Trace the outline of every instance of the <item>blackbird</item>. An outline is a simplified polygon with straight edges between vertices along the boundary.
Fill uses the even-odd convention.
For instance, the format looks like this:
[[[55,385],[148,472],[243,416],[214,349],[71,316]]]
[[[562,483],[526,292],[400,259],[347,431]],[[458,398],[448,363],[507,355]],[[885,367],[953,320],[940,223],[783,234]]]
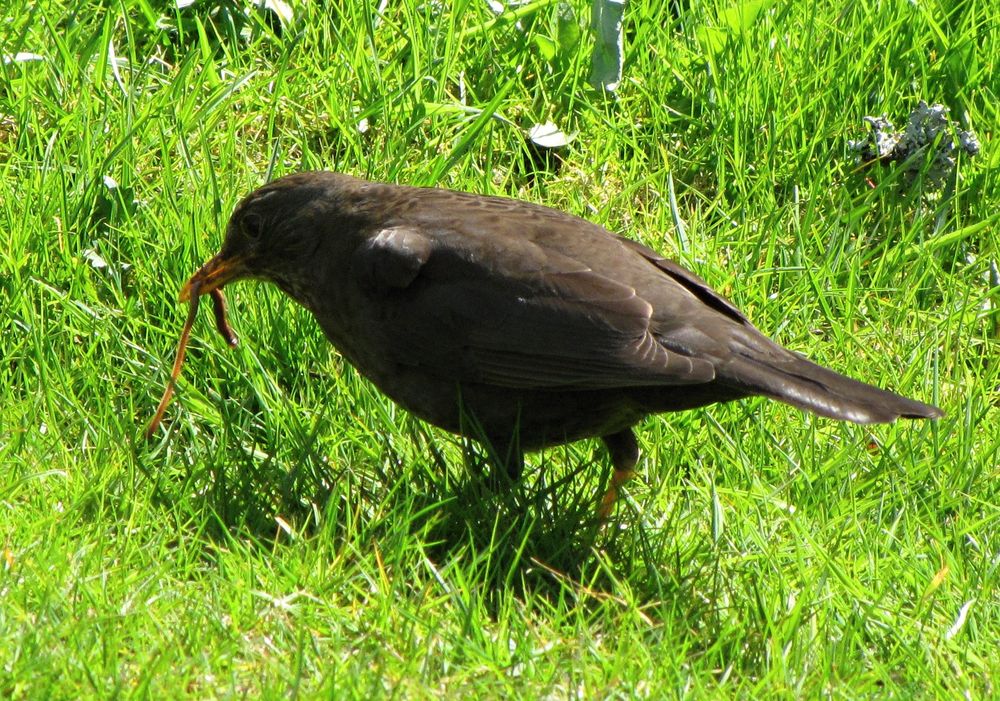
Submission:
[[[600,511],[606,516],[618,485],[629,476],[639,457],[632,427],[647,415],[762,395],[819,415],[862,424],[890,422],[898,418],[939,418],[942,410],[840,375],[768,340],[736,307],[697,276],[651,249],[570,214],[522,201],[453,191],[370,182],[333,172],[306,172],[279,178],[244,197],[231,216],[221,251],[194,274],[181,291],[181,301],[245,277],[272,282],[309,311],[344,357],[388,396],[415,415],[446,430],[488,442],[488,451],[514,480],[521,474],[524,451],[598,435],[607,445],[615,472]]]

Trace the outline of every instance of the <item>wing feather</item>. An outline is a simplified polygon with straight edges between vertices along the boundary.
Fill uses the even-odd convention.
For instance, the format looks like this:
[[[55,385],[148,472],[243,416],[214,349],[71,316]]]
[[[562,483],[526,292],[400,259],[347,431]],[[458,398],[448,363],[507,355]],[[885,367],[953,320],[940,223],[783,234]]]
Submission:
[[[422,370],[463,381],[516,389],[602,389],[660,385],[682,385],[709,382],[715,378],[715,367],[708,360],[687,356],[664,347],[649,330],[653,307],[631,287],[599,274],[574,259],[550,251],[524,250],[519,259],[498,260],[464,250],[452,238],[445,247],[431,248],[406,288],[379,302],[389,306],[386,343],[397,351],[398,363],[413,364],[418,357]],[[395,236],[381,238],[377,260],[365,262],[378,278],[378,265],[397,266],[389,252]],[[398,254],[412,260],[412,240]]]

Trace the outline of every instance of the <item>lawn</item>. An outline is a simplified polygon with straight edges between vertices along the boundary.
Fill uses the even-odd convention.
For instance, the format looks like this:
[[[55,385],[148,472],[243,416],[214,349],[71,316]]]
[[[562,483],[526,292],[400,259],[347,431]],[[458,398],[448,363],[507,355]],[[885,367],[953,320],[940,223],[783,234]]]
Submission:
[[[613,95],[591,87],[590,3],[536,0],[498,18],[486,2],[287,2],[292,18],[245,10],[242,0],[205,0],[181,9],[167,0],[7,0],[0,12],[0,519],[0,698],[581,698],[995,698],[1000,692],[1000,293],[998,105],[1000,13],[992,0],[905,2],[631,1],[625,10],[624,75]],[[778,341],[842,372],[943,407],[941,421],[862,427],[825,420],[761,399],[647,419],[637,429],[643,457],[610,522],[602,528],[593,515],[611,468],[596,440],[530,454],[524,481],[495,494],[477,472],[474,448],[405,414],[341,359],[309,315],[272,287],[244,281],[226,289],[240,346],[229,350],[202,309],[174,402],[152,442],[142,436],[166,382],[186,309],[176,299],[182,282],[218,249],[231,210],[243,195],[279,174],[323,168],[375,179],[517,197],[566,210],[642,241],[696,271]],[[863,117],[885,115],[899,128],[920,100],[948,105],[957,124],[976,131],[982,148],[940,183],[925,162],[861,166],[847,144],[867,134]],[[540,149],[525,136],[532,126],[551,121],[573,139],[562,149]]]

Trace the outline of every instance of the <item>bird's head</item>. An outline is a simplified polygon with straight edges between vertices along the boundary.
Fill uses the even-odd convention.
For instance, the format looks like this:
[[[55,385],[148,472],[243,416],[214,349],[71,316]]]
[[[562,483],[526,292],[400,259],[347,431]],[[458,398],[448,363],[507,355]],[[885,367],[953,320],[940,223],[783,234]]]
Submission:
[[[273,282],[304,304],[308,298],[309,274],[317,268],[316,254],[322,244],[339,231],[351,230],[351,193],[361,181],[331,173],[302,173],[281,178],[254,191],[239,203],[230,218],[221,250],[192,276],[181,289],[180,300],[185,302],[194,294],[206,294],[232,281],[249,278]]]

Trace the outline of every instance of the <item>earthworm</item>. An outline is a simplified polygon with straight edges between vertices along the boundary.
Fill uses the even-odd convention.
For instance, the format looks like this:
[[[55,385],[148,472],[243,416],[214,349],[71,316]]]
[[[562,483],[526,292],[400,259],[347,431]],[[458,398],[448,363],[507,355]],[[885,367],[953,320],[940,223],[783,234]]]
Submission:
[[[216,328],[219,333],[230,347],[236,347],[238,344],[238,338],[228,322],[226,316],[226,302],[220,287],[211,291]]]
[[[161,422],[181,372],[187,345],[198,308],[200,282],[194,282],[191,289],[190,302],[188,313],[180,338],[171,375],[155,413],[146,430],[145,435],[147,440],[151,439]]]

